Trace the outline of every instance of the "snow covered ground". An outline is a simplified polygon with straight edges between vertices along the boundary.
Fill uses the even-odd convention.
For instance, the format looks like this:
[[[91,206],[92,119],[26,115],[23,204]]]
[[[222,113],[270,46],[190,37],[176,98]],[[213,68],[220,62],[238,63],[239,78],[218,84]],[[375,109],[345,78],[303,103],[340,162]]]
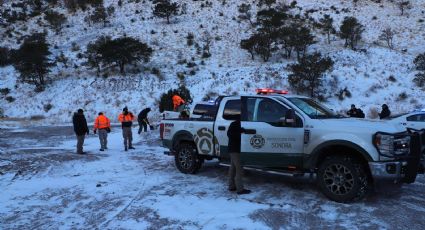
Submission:
[[[341,204],[330,201],[321,194],[309,178],[295,178],[247,170],[245,177],[246,187],[254,191],[250,194],[239,196],[226,190],[227,168],[219,165],[216,161],[207,162],[197,175],[182,175],[175,167],[173,158],[164,154],[156,131],[141,135],[135,135],[135,151],[123,152],[120,128],[115,126],[109,137],[109,149],[105,152],[98,152],[99,145],[97,136],[91,135],[87,138],[84,148],[88,155],[75,155],[75,140],[71,126],[48,126],[17,128],[2,124],[0,131],[0,229],[215,229],[422,229],[425,224],[425,177],[421,175],[414,184],[406,185],[400,189],[394,188],[384,192],[372,194],[363,201],[351,204]]]

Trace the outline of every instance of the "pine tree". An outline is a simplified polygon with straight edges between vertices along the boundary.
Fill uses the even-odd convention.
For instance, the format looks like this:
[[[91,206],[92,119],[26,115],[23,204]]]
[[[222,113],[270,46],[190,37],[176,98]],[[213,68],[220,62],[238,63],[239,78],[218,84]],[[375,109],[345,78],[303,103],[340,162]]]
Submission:
[[[321,88],[323,84],[323,74],[327,71],[333,66],[333,62],[331,58],[327,57],[322,58],[321,54],[317,52],[310,55],[307,55],[296,64],[293,64],[289,66],[291,73],[288,77],[288,82],[293,88],[299,92],[304,93],[308,93],[311,97],[315,97],[319,96],[318,92]]]
[[[340,37],[345,40],[345,47],[349,46],[354,50],[359,40],[361,40],[361,36],[364,30],[363,25],[362,25],[358,22],[356,18],[352,17],[345,17],[340,28]]]
[[[170,17],[178,14],[179,6],[177,3],[169,1],[170,0],[154,0],[155,6],[153,11],[153,14],[158,17],[165,18],[167,19],[167,24],[170,24]]]
[[[87,48],[86,54],[87,60],[87,64],[92,67],[96,67],[99,74],[100,70],[100,64],[107,66],[118,66],[120,70],[120,73],[124,74],[126,65],[141,61],[148,62],[154,50],[146,44],[135,39],[130,37],[123,37],[111,40],[111,37],[101,37],[94,43],[89,44]]]
[[[54,11],[50,10],[48,11],[46,11],[45,14],[44,19],[49,23],[53,30],[55,30],[56,33],[59,33],[62,28],[62,26],[67,20],[65,16],[64,15]]]
[[[413,80],[416,85],[420,87],[423,87],[425,84],[425,53],[421,54],[420,54],[414,59],[414,63],[416,67],[416,70],[419,71],[415,76]]]
[[[336,32],[333,26],[333,18],[330,17],[330,15],[325,14],[324,17],[319,20],[320,24],[319,25],[322,30],[326,33],[327,37],[328,44],[330,44],[330,35],[335,33]]]
[[[20,72],[20,76],[22,80],[39,86],[45,86],[45,77],[50,71],[49,69],[52,65],[48,57],[51,53],[49,50],[49,45],[46,41],[46,36],[44,34],[36,33],[25,39],[19,50],[17,50],[15,59],[14,64],[15,68]]]

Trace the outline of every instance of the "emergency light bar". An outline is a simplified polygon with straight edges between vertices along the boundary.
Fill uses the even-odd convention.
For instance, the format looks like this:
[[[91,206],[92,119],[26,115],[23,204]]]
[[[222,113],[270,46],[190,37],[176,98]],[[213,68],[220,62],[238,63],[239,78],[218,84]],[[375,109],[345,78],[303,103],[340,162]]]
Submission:
[[[256,93],[259,94],[288,94],[288,91],[286,90],[279,90],[267,88],[258,88],[257,90],[256,88]]]

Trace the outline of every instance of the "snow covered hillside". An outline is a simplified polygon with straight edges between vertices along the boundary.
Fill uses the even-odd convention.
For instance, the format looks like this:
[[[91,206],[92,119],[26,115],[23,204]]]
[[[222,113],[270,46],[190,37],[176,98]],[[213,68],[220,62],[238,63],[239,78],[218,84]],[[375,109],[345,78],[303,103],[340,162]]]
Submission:
[[[0,89],[8,87],[11,91],[7,96],[15,98],[12,103],[5,100],[6,96],[0,96],[0,106],[7,117],[28,118],[41,115],[50,121],[68,122],[73,112],[80,108],[85,109],[89,120],[94,118],[98,111],[105,111],[111,117],[117,117],[123,106],[128,106],[131,111],[136,112],[147,106],[153,107],[156,112],[157,102],[161,94],[183,83],[189,88],[194,97],[194,101],[199,101],[207,94],[234,94],[254,92],[255,88],[264,87],[283,88],[295,93],[287,84],[288,64],[296,62],[295,58],[288,60],[275,55],[266,63],[258,58],[252,61],[249,52],[240,48],[240,41],[249,37],[253,30],[247,21],[238,21],[238,7],[243,1],[228,0],[224,1],[181,0],[177,2],[185,8],[186,13],[171,18],[171,23],[167,24],[165,19],[154,17],[152,13],[153,3],[148,1],[123,0],[120,7],[115,0],[104,0],[104,7],[114,6],[115,11],[105,28],[102,24],[88,24],[84,19],[90,10],[70,14],[63,7],[57,6],[55,10],[66,15],[67,21],[60,32],[56,33],[47,27],[41,16],[34,17],[26,22],[20,22],[0,28],[0,47],[19,48],[18,37],[36,32],[48,31],[48,40],[52,59],[63,52],[68,59],[68,65],[59,64],[53,68],[48,78],[52,80],[43,92],[36,93],[33,85],[21,83],[18,79],[19,73],[12,66],[0,67]],[[386,102],[394,113],[425,107],[423,90],[411,82],[416,72],[412,60],[419,54],[425,52],[425,2],[421,0],[410,0],[412,7],[401,15],[400,10],[393,2],[385,0],[379,1],[363,0],[354,5],[353,1],[331,0],[299,0],[293,14],[309,12],[309,16],[317,20],[327,13],[334,18],[334,26],[338,31],[344,16],[354,16],[366,27],[359,47],[361,51],[353,51],[344,47],[344,41],[335,35],[331,36],[331,45],[327,44],[325,35],[318,30],[313,31],[318,42],[309,48],[309,52],[318,51],[331,57],[335,63],[333,68],[326,76],[327,99],[325,103],[338,112],[348,109],[350,104],[354,103],[363,109],[368,117],[375,118],[377,109]],[[139,73],[128,73],[123,77],[117,72],[110,72],[107,77],[96,77],[96,72],[82,65],[85,61],[79,54],[85,52],[86,45],[102,35],[114,37],[128,36],[136,38],[152,47],[154,51],[151,61],[141,66],[145,69]],[[203,59],[194,46],[187,46],[187,35],[193,33],[195,42],[201,46],[208,36],[211,40],[211,57]],[[396,31],[394,38],[394,49],[390,50],[378,38],[382,30],[389,27]],[[340,100],[336,94],[346,88],[353,96]],[[255,3],[259,1],[247,1],[252,7],[253,16],[259,8]],[[2,9],[10,7],[13,1],[3,1]],[[176,75],[185,72],[185,77],[182,81]],[[196,67],[188,67],[187,62],[194,62]],[[159,73],[153,74],[152,68],[160,69]],[[290,3],[290,1],[277,0],[281,3]]]

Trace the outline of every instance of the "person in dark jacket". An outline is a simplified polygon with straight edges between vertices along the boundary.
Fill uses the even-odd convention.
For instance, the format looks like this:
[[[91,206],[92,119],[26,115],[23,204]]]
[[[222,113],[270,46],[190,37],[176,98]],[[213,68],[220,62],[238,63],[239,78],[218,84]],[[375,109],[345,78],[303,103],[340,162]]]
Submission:
[[[380,113],[379,114],[380,119],[384,119],[387,118],[391,115],[391,112],[386,104],[383,104],[382,107],[382,109]]]
[[[351,107],[351,109],[347,111],[347,115],[351,117],[361,118],[365,118],[365,114],[363,112],[360,108],[356,108],[354,104],[352,104]]]
[[[243,185],[242,178],[243,169],[241,165],[240,155],[241,149],[241,133],[246,132],[241,126],[240,115],[234,115],[234,120],[230,125],[228,129],[227,135],[229,139],[228,144],[228,151],[230,155],[231,163],[229,170],[229,180],[228,191],[237,191],[237,194],[249,194],[251,191],[247,189],[244,189]]]
[[[77,137],[77,154],[83,154],[86,152],[83,152],[83,146],[86,133],[87,135],[89,134],[89,130],[87,124],[87,122],[82,109],[78,109],[77,113],[74,113],[73,119],[73,123],[74,131]]]
[[[147,117],[148,113],[152,110],[149,108],[144,108],[138,115],[138,121],[139,127],[138,134],[140,134],[143,130],[143,132],[147,132],[147,128],[150,124]]]

